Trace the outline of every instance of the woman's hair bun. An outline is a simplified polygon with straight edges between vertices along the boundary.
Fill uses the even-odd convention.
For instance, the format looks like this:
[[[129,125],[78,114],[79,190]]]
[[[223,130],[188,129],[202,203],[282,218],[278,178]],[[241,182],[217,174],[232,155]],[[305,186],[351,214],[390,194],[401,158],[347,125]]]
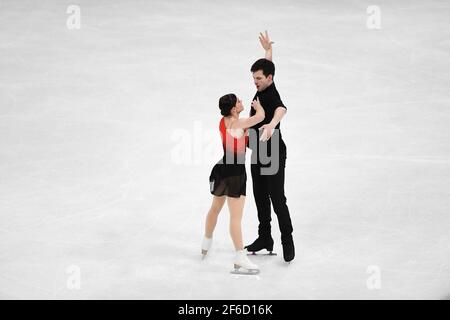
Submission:
[[[221,97],[219,100],[219,109],[221,110],[221,114],[224,116],[229,116],[231,113],[231,109],[236,105],[237,99],[236,95],[231,93]]]

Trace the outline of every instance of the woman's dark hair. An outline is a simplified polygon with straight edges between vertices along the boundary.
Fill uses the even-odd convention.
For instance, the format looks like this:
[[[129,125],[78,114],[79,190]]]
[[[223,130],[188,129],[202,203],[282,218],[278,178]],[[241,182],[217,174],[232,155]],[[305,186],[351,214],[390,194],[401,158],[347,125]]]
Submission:
[[[223,116],[227,116],[231,115],[231,109],[236,105],[237,99],[236,95],[231,93],[223,96],[219,99],[219,108],[221,111],[221,113]]]

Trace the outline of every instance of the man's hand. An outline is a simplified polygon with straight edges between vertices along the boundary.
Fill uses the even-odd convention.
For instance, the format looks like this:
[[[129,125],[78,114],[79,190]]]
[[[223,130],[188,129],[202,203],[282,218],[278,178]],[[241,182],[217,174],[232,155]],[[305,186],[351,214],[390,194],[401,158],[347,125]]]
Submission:
[[[259,38],[261,44],[265,51],[271,50],[272,48],[272,44],[275,42],[270,41],[270,39],[266,30],[264,36],[261,32]]]
[[[259,130],[263,130],[263,132],[259,140],[264,142],[269,140],[273,134],[275,127],[270,124],[265,124],[259,128]]]

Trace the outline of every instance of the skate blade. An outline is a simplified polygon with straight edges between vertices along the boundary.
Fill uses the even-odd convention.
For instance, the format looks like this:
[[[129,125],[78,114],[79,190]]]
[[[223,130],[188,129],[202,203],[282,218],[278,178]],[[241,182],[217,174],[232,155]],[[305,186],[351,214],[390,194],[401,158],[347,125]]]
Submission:
[[[253,269],[245,270],[235,269],[230,272],[231,274],[244,275],[258,275],[260,272],[260,270]]]
[[[262,253],[250,252],[252,253],[247,253],[248,256],[276,256],[277,254],[278,253],[270,252],[266,253]]]
[[[208,250],[202,249],[202,260],[205,260],[207,256],[208,252]]]

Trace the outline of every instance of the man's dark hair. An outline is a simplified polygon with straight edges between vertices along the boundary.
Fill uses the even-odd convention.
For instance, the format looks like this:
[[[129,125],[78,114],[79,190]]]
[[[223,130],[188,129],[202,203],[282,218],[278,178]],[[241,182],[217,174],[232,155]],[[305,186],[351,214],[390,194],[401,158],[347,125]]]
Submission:
[[[262,70],[263,73],[265,77],[267,77],[271,74],[274,78],[275,70],[275,66],[273,62],[267,59],[263,58],[258,60],[252,65],[251,70],[252,73]]]

